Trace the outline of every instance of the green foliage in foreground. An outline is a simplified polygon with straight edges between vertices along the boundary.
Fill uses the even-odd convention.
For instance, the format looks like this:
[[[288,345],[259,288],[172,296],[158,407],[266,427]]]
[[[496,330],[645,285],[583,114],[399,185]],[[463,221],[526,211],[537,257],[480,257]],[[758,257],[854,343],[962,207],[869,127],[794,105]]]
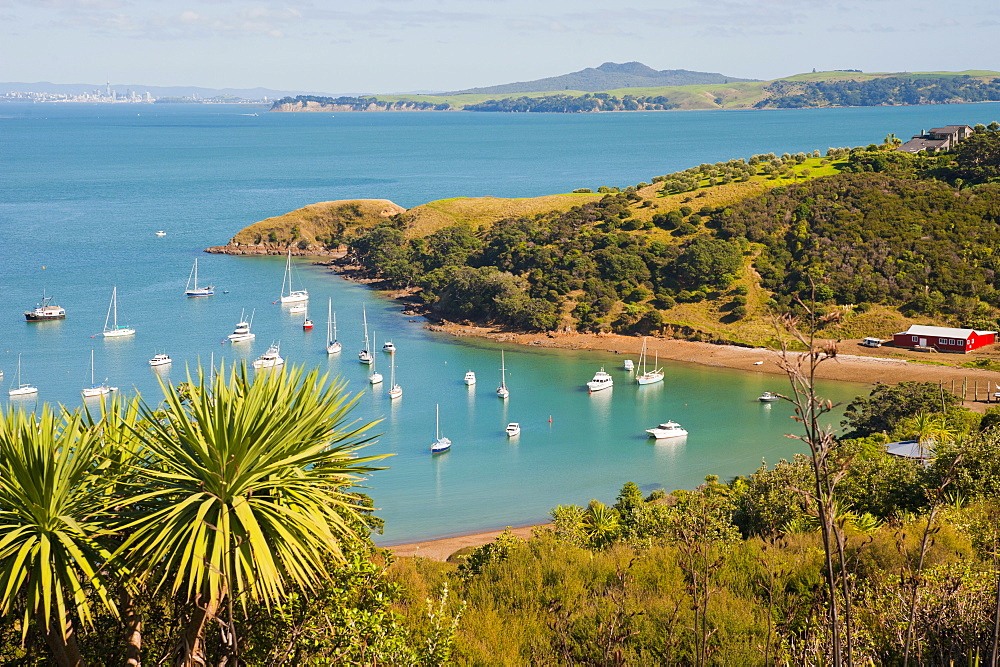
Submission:
[[[252,664],[325,659],[410,665],[423,659],[422,636],[413,637],[399,625],[389,606],[400,593],[383,579],[367,534],[380,524],[370,516],[371,503],[355,490],[381,457],[358,456],[372,426],[347,420],[356,398],[317,372],[296,368],[249,377],[242,366],[209,381],[202,373],[179,388],[165,387],[166,401],[153,407],[140,399],[110,401],[101,416],[48,408],[29,414],[10,406],[0,417],[0,615],[0,661],[6,664],[113,664],[167,661],[188,665],[244,660]],[[435,650],[447,652],[449,634],[437,638]]]

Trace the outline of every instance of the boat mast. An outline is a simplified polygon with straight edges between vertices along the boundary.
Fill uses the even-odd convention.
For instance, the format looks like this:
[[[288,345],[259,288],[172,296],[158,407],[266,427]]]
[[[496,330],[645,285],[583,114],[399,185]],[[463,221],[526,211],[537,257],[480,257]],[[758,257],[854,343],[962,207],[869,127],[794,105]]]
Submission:
[[[328,345],[333,344],[332,331],[332,298],[328,298],[328,322],[327,333]]]
[[[502,365],[501,369],[502,373],[501,378],[501,388],[505,388],[505,366],[504,351],[501,351],[502,359]]]

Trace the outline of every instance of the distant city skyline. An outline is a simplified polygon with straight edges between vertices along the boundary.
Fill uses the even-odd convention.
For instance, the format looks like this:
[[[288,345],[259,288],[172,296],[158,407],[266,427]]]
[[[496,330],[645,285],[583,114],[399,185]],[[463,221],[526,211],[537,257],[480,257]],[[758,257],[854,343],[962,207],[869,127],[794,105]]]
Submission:
[[[592,0],[552,0],[542,3],[519,0],[370,0],[365,3],[323,3],[310,0],[274,0],[255,3],[227,0],[0,0],[0,59],[6,81],[73,83],[110,81],[113,85],[198,86],[210,88],[266,88],[344,93],[379,93],[458,89],[530,80],[597,66],[606,61],[640,61],[656,69],[684,69],[722,73],[734,77],[770,79],[813,70],[860,69],[865,71],[1000,70],[1000,54],[993,43],[1000,24],[1000,7],[995,2],[972,0],[949,12],[929,0],[727,0],[705,3],[692,0],[635,0],[617,7]]]

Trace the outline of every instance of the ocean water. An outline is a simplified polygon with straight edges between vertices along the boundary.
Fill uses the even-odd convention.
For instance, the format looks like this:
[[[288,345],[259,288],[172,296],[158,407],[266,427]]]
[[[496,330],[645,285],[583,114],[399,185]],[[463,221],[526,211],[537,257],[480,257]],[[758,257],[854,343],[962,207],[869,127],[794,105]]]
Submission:
[[[274,304],[281,287],[284,259],[205,255],[202,248],[224,243],[244,225],[318,201],[351,198],[388,198],[405,207],[452,196],[526,197],[604,185],[624,186],[694,165],[765,152],[794,152],[879,142],[889,131],[904,138],[927,127],[1000,119],[1000,104],[750,112],[682,112],[585,115],[438,113],[348,114],[268,114],[263,109],[227,106],[3,104],[0,109],[0,364],[5,390],[13,380],[20,354],[23,380],[39,386],[37,400],[79,407],[82,387],[90,384],[90,353],[94,351],[97,379],[157,402],[160,379],[177,384],[198,363],[251,360],[276,341],[290,363],[318,365],[347,380],[351,391],[362,393],[355,417],[380,421],[372,451],[395,454],[368,489],[387,524],[381,543],[390,543],[542,521],[555,504],[612,500],[625,480],[647,489],[694,487],[708,474],[736,475],[799,451],[788,405],[760,405],[755,399],[764,389],[783,390],[782,379],[772,376],[671,363],[664,384],[642,387],[629,383],[619,355],[505,347],[511,398],[505,404],[493,394],[500,375],[499,346],[428,332],[420,319],[402,315],[399,305],[304,260],[295,260],[297,280],[309,289],[315,330],[303,333],[300,316]],[[389,355],[375,355],[387,382],[373,393],[366,381],[368,369],[357,362],[363,306],[380,348],[386,338],[395,341],[398,379],[405,391],[400,402],[387,399]],[[65,321],[28,324],[21,313],[39,300],[43,289],[69,311]],[[136,336],[117,340],[100,338],[113,286],[118,286],[119,321],[137,328]],[[653,444],[643,430],[667,419],[675,419],[692,433],[684,442]],[[332,299],[345,352],[329,359],[324,351],[326,299]],[[241,347],[221,344],[244,310],[254,313],[255,342]],[[195,257],[199,257],[201,278],[219,290],[215,297],[188,300],[182,293]],[[452,452],[431,458],[435,404],[440,404],[442,432],[455,442]],[[583,384],[603,365],[615,376],[615,389],[588,396]],[[866,388],[844,383],[825,383],[822,392],[836,400],[848,400]],[[157,375],[145,361],[161,350],[175,358],[173,366]],[[507,421],[520,421],[523,434],[509,441],[502,431]],[[481,379],[471,390],[461,380],[469,368]]]

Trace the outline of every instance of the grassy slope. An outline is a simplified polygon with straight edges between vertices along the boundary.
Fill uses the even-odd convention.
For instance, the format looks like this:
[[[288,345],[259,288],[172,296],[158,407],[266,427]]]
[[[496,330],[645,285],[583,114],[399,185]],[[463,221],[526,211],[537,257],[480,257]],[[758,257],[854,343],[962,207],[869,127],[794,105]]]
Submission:
[[[764,81],[638,88],[625,88],[602,91],[617,97],[625,95],[640,96],[664,96],[681,109],[733,109],[748,108],[761,99],[763,88],[774,81]],[[913,78],[943,78],[957,76],[969,76],[985,78],[1000,77],[1000,72],[985,70],[967,70],[960,72],[916,72],[892,73],[824,72],[803,73],[782,78],[775,81],[824,81],[869,80],[880,78],[903,76]],[[581,96],[588,93],[582,91],[560,90],[555,91],[499,95],[495,94],[476,94],[441,96],[421,95],[377,95],[379,99],[392,101],[401,100],[423,101],[438,104],[446,102],[459,110],[468,104],[477,104],[488,100],[523,97],[535,98],[553,95]],[[721,98],[721,104],[715,101]]]
[[[747,288],[747,318],[734,322],[729,315],[732,291],[698,303],[679,304],[663,312],[666,322],[677,327],[688,327],[718,338],[754,345],[774,345],[776,341],[770,313],[766,306],[771,294],[760,286],[758,277],[752,267],[753,254],[749,254],[737,282],[729,290],[744,284]],[[528,216],[551,211],[565,211],[575,206],[602,198],[604,194],[574,193],[515,199],[487,197],[462,197],[432,201],[408,210],[408,234],[416,237],[425,236],[445,226],[463,222],[479,229],[509,217]],[[794,169],[790,177],[772,177],[759,173],[747,181],[711,186],[704,180],[696,191],[666,195],[660,194],[658,183],[638,190],[642,200],[632,204],[633,217],[645,221],[656,215],[688,206],[696,211],[704,206],[715,208],[730,205],[749,197],[760,195],[770,189],[838,173],[838,162],[822,164],[824,158],[810,158]],[[319,203],[250,225],[235,236],[234,241],[247,244],[273,231],[281,241],[289,239],[291,227],[299,227],[299,238],[310,240],[330,233],[330,222],[346,221],[349,229],[368,227],[403,209],[385,199]],[[866,313],[847,312],[843,321],[825,331],[824,335],[836,338],[858,338],[870,335],[887,337],[893,332],[903,330],[912,322],[893,309],[878,307]],[[655,228],[631,233],[678,245],[691,237],[678,237],[666,230]],[[563,312],[567,315],[575,304],[571,294]],[[353,207],[345,212],[343,207],[357,205],[363,215],[356,215]]]

